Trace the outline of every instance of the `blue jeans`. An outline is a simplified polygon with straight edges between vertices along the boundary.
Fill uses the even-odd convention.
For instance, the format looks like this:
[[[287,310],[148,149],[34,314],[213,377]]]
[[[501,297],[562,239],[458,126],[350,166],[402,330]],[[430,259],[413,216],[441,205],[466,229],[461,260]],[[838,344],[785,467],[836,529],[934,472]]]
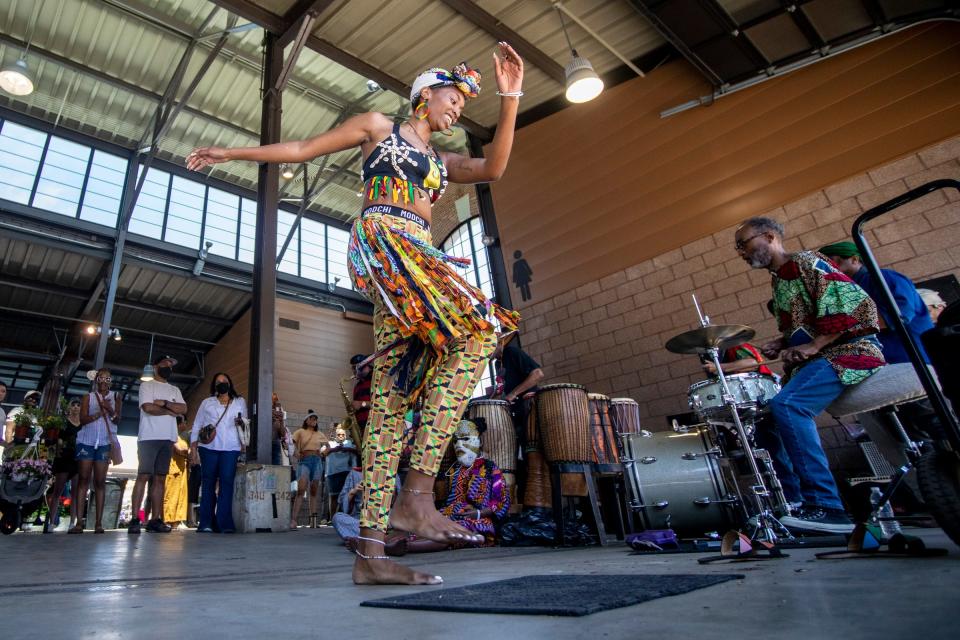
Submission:
[[[824,508],[842,510],[843,506],[825,453],[822,446],[814,418],[844,391],[845,387],[828,361],[822,358],[818,358],[801,367],[769,404],[775,425],[774,429],[763,434],[762,442],[773,458],[787,500]]]
[[[232,505],[234,489],[234,479],[240,451],[218,451],[199,446],[201,462],[201,490],[198,529],[212,528],[214,513],[214,506],[216,506],[216,517],[218,529],[222,532],[235,530],[232,514]]]

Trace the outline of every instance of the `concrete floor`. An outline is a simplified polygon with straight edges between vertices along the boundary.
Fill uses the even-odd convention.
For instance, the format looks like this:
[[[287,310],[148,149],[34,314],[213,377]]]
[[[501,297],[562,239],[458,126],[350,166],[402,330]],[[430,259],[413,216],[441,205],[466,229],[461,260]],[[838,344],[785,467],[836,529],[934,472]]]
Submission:
[[[619,542],[605,548],[465,550],[407,557],[402,562],[444,576],[446,588],[539,573],[741,573],[747,578],[689,593],[579,618],[420,612],[358,607],[362,600],[416,591],[424,587],[355,587],[350,581],[351,558],[330,528],[279,534],[199,535],[192,531],[128,536],[124,530],[78,536],[19,533],[0,540],[0,634],[4,638],[326,638],[475,638],[487,640],[554,638],[845,638],[956,638],[960,587],[960,551],[938,530],[913,530],[931,545],[949,548],[950,556],[932,559],[815,560],[813,549],[789,550],[790,558],[772,561],[699,565],[694,554],[637,557]]]

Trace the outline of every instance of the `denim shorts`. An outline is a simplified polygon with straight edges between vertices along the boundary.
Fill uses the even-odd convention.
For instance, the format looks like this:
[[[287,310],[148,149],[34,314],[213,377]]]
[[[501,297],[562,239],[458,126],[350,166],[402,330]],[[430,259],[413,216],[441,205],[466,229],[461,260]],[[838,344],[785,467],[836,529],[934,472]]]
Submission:
[[[319,481],[323,476],[323,459],[318,455],[313,455],[302,458],[298,464],[297,477],[298,479],[307,473],[310,481]]]
[[[76,460],[91,460],[95,462],[109,462],[110,458],[111,445],[109,444],[98,447],[77,443],[76,448]]]

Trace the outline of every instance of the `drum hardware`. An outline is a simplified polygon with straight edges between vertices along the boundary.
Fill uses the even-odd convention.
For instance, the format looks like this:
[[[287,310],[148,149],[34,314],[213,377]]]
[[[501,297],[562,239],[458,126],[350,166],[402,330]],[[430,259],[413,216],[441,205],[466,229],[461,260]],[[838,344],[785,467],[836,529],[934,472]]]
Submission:
[[[719,446],[716,446],[711,449],[702,453],[687,452],[681,455],[681,458],[685,460],[694,460],[699,457],[710,456],[722,456],[723,452],[720,450]]]
[[[631,500],[630,503],[631,508],[637,509],[641,509],[654,508],[660,510],[664,509],[669,506],[669,501],[664,500],[648,505],[641,504],[636,500]]]
[[[709,317],[704,314],[694,293],[692,299],[700,320],[700,328],[689,331],[670,339],[665,346],[670,352],[704,356],[713,364],[719,385],[718,393],[725,411],[733,420],[733,429],[749,465],[752,484],[750,488],[751,505],[755,510],[755,523],[748,540],[762,542],[759,548],[767,549],[769,555],[757,557],[783,557],[776,545],[780,537],[793,537],[774,515],[771,508],[772,494],[768,489],[756,460],[747,430],[740,416],[741,406],[731,387],[731,380],[736,374],[729,376],[723,372],[720,360],[720,350],[737,346],[753,338],[755,333],[751,328],[740,325],[711,325]]]
[[[735,496],[729,495],[722,500],[714,500],[706,496],[692,500],[695,504],[703,506],[708,506],[712,504],[736,504],[740,502]]]

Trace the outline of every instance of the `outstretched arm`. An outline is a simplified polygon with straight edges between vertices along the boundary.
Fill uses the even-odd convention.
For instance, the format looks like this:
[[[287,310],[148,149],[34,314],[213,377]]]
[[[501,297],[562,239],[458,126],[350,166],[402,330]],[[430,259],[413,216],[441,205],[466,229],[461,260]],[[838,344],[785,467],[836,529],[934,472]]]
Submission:
[[[208,147],[199,148],[190,153],[186,158],[188,170],[199,170],[214,164],[235,160],[243,160],[261,163],[299,163],[324,155],[359,146],[373,139],[376,132],[386,126],[393,126],[383,113],[367,112],[350,118],[337,127],[306,140],[286,142],[256,147],[236,148]]]
[[[464,155],[452,153],[442,153],[441,157],[448,171],[449,181],[457,183],[475,183],[496,181],[504,174],[511,151],[514,137],[516,115],[518,111],[519,97],[502,96],[499,117],[493,141],[488,146],[486,156],[482,158],[472,158]],[[499,45],[502,59],[494,52],[494,63],[497,86],[500,93],[521,93],[523,74],[523,61],[509,44],[502,42]]]

